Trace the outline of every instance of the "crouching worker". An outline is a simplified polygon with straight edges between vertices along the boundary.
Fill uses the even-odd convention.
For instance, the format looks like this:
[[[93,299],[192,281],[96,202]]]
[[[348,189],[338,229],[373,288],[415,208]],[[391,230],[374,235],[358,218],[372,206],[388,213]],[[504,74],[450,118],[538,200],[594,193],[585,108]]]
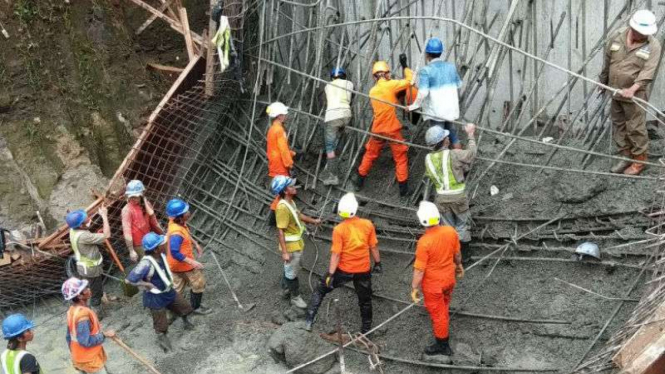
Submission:
[[[26,350],[27,343],[32,341],[34,337],[33,331],[34,327],[33,322],[28,320],[21,314],[13,314],[4,319],[2,323],[2,330],[4,339],[8,340],[7,350],[5,350],[0,358],[1,364],[5,374],[41,374],[43,373],[34,355]]]
[[[82,374],[106,374],[105,365],[107,361],[107,356],[103,346],[104,338],[115,338],[115,330],[102,331],[97,314],[87,306],[92,295],[88,285],[88,281],[72,277],[65,281],[62,286],[62,293],[66,301],[73,302],[67,313],[67,330],[66,339],[70,349],[73,366]]]
[[[352,280],[357,294],[361,317],[361,333],[367,333],[372,327],[372,291],[370,265],[370,253],[375,263],[372,273],[381,273],[380,255],[377,246],[378,242],[374,226],[371,221],[357,217],[358,203],[353,193],[348,193],[339,200],[338,213],[344,220],[333,229],[332,239],[331,256],[328,272],[319,286],[312,295],[309,308],[306,317],[306,330],[311,331],[315,316],[326,294]]]
[[[435,204],[426,201],[422,201],[417,212],[419,222],[426,228],[424,233],[417,243],[411,294],[414,304],[420,301],[419,288],[423,289],[424,303],[432,321],[436,342],[424,350],[426,356],[440,355],[445,356],[452,356],[452,351],[449,344],[449,307],[456,281],[464,276],[464,269],[461,262],[460,245],[456,231],[452,227],[440,225],[440,214]]]
[[[167,309],[183,319],[184,328],[188,330],[194,327],[188,320],[188,315],[193,312],[192,306],[173,288],[173,277],[165,255],[166,244],[167,240],[165,236],[150,232],[143,237],[142,246],[146,254],[128,276],[125,281],[130,284],[144,289],[143,298],[143,306],[150,309],[153,320],[153,327],[157,335],[158,344],[165,352],[173,349],[167,335],[169,325],[167,315]]]

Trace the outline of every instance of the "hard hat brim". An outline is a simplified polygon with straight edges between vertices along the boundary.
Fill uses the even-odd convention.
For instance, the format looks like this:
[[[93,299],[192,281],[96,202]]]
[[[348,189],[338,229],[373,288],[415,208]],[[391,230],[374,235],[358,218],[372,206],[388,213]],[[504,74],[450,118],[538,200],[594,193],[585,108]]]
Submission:
[[[134,197],[139,197],[143,196],[143,192],[126,192],[125,194],[127,198]]]
[[[78,292],[75,294],[65,298],[65,300],[69,301],[78,296],[89,286],[89,281],[85,279],[81,279],[81,286]]]
[[[629,22],[630,27],[640,34],[647,36],[649,36],[653,35],[657,33],[657,24],[652,24],[648,26],[643,26],[639,24],[633,19],[632,18]]]

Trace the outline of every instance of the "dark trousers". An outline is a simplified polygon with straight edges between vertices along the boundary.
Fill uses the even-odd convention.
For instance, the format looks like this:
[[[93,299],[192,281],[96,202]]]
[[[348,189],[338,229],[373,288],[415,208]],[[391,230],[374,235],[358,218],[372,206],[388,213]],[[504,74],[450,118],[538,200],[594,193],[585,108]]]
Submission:
[[[186,301],[182,295],[176,293],[176,297],[172,303],[161,309],[156,310],[152,309],[150,310],[153,320],[153,324],[154,330],[158,333],[167,333],[169,325],[168,321],[167,310],[171,311],[178,316],[183,317],[192,313],[193,309],[189,302]]]
[[[101,276],[91,278],[83,278],[90,282],[88,286],[91,292],[90,306],[95,307],[101,305],[104,291],[103,290],[103,277]]]
[[[312,295],[307,314],[307,320],[313,321],[325,296],[335,288],[341,287],[348,282],[353,281],[354,286],[358,299],[358,304],[360,309],[361,319],[361,333],[365,333],[371,329],[373,312],[372,309],[372,295],[371,276],[370,272],[362,273],[348,273],[338,270],[333,275],[331,287],[327,287],[325,283],[325,279],[322,280],[318,287]]]

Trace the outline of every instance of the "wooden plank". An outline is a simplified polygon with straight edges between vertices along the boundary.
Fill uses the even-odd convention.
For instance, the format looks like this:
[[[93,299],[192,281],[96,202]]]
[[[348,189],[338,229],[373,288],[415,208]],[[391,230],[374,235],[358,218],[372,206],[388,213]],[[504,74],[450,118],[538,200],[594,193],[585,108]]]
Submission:
[[[623,368],[621,372],[623,374],[661,374],[665,373],[665,335],[659,336],[661,337],[656,336],[657,340],[651,343],[634,361],[630,362],[628,366]]]
[[[179,10],[180,18],[182,27],[184,32],[184,36],[185,40],[187,53],[190,61],[192,61],[196,56],[194,49],[194,45],[192,39],[191,32],[189,26],[187,13],[186,8],[182,7]]]
[[[632,363],[646,351],[650,348],[648,347],[660,338],[665,327],[665,322],[657,322],[642,326],[620,349],[615,355],[612,360],[615,364],[621,368],[626,368],[632,365]],[[659,321],[665,319],[665,301],[658,306],[650,320],[655,321]]]
[[[184,70],[184,68],[180,68],[171,66],[168,66],[156,63],[148,62],[147,67],[153,70],[159,71],[160,72],[181,74]]]
[[[158,17],[156,14],[151,14],[149,18],[139,27],[135,33],[135,35],[139,35],[153,23]],[[163,3],[159,10],[162,13],[168,10],[170,5],[173,0],[168,0],[170,1],[163,1]]]
[[[209,18],[208,35],[209,36],[206,41],[206,61],[205,84],[205,88],[204,92],[206,97],[211,98],[214,94],[214,47],[211,42],[211,38],[215,35],[217,27],[217,20],[215,20],[210,16]],[[210,7],[209,11],[212,16],[212,11],[217,1],[215,0],[210,0]]]
[[[11,257],[6,251],[0,259],[0,266],[4,266],[9,264],[12,262]]]
[[[185,34],[181,24],[148,4],[140,0],[129,0],[138,6],[148,11],[159,18],[162,19],[168,23],[172,29],[184,35]],[[201,36],[196,33],[191,32],[191,34],[193,41],[200,45],[202,44],[202,40]]]

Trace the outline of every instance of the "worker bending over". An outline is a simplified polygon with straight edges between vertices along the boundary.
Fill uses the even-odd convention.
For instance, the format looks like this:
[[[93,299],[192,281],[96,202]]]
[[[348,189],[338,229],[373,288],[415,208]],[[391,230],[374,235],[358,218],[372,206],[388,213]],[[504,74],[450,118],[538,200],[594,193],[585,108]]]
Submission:
[[[142,238],[142,245],[145,251],[145,255],[127,277],[125,282],[144,289],[143,298],[143,305],[151,311],[154,329],[157,334],[157,341],[164,351],[169,351],[173,348],[167,335],[169,324],[167,316],[167,309],[182,318],[185,330],[190,330],[195,327],[189,322],[188,317],[193,311],[192,307],[174,288],[174,278],[165,255],[167,240],[166,236],[150,232]]]
[[[427,43],[425,51],[426,66],[422,67],[417,74],[417,84],[418,92],[415,102],[407,108],[410,112],[420,108],[428,127],[438,125],[449,131],[450,142],[453,148],[462,148],[454,126],[450,121],[458,120],[460,114],[458,89],[463,85],[454,64],[445,61],[440,57],[444,51],[444,43],[438,38],[430,38]]]
[[[91,296],[90,305],[100,319],[103,319],[105,314],[103,309],[102,298],[104,294],[102,273],[103,269],[102,265],[103,259],[99,246],[104,244],[111,236],[110,226],[108,219],[108,210],[103,204],[98,211],[103,223],[102,233],[93,233],[89,231],[91,220],[84,210],[76,210],[67,214],[65,218],[66,222],[70,229],[69,234],[70,243],[75,256],[77,273],[84,279],[88,281],[92,295]]]
[[[284,176],[276,176],[271,183],[271,189],[274,195],[279,199],[275,213],[279,248],[282,258],[284,271],[281,283],[282,293],[285,298],[289,298],[292,305],[303,310],[307,305],[300,295],[298,274],[301,267],[301,259],[305,244],[303,238],[306,229],[303,222],[317,225],[321,224],[321,219],[315,219],[301,213],[298,209],[294,200],[297,192],[295,179]]]
[[[127,204],[122,208],[121,215],[123,234],[126,246],[132,262],[136,262],[144,256],[144,250],[141,245],[143,236],[152,231],[163,235],[163,230],[157,221],[153,207],[150,203],[144,196],[145,187],[141,181],[137,180],[132,180],[127,185],[125,195],[127,199]]]
[[[622,156],[638,161],[646,161],[649,141],[646,125],[646,112],[631,100],[635,97],[646,101],[656,72],[658,67],[661,54],[661,44],[653,35],[657,33],[657,24],[655,15],[650,10],[637,10],[629,21],[629,27],[620,30],[610,38],[605,48],[604,61],[603,67],[599,77],[601,83],[620,90],[617,94],[612,96],[611,107],[611,117],[613,125],[613,140]],[[611,172],[629,175],[639,175],[645,167],[644,164],[626,161],[621,161],[612,166]]]
[[[465,263],[471,259],[470,244],[471,239],[470,226],[470,213],[468,200],[465,187],[465,178],[476,156],[477,148],[474,137],[475,129],[475,124],[467,124],[464,129],[468,137],[468,146],[466,150],[460,149],[450,149],[450,132],[437,125],[428,129],[425,136],[427,145],[434,148],[425,158],[425,167],[426,175],[435,187],[436,196],[434,201],[440,211],[445,223],[455,228],[459,236],[461,243],[462,258]],[[430,190],[427,182],[423,199],[429,200]]]
[[[351,107],[352,93],[354,86],[352,82],[346,79],[346,71],[342,68],[334,68],[330,74],[332,81],[326,85],[325,90],[327,106],[325,115],[324,134],[324,140],[327,159],[326,167],[323,171],[322,180],[325,185],[339,185],[339,160],[336,156],[336,150],[341,134],[346,126],[348,126],[352,117]]]
[[[0,357],[0,361],[3,369],[3,374],[43,374],[39,364],[34,356],[26,350],[27,344],[34,339],[34,323],[21,314],[12,314],[3,320],[2,325],[3,338],[8,341],[7,348]]]
[[[333,229],[331,255],[328,271],[315,291],[312,295],[309,308],[306,317],[306,329],[311,332],[315,317],[324,297],[335,288],[341,287],[349,281],[353,281],[359,304],[361,317],[361,333],[367,333],[372,328],[372,296],[371,273],[383,273],[382,269],[375,228],[371,221],[357,217],[358,203],[353,193],[347,193],[339,200],[338,214],[344,220]],[[370,273],[370,253],[374,260],[374,268]]]
[[[452,356],[452,351],[449,344],[449,307],[456,281],[464,277],[464,270],[461,260],[459,241],[457,234],[451,226],[440,226],[440,216],[435,204],[426,201],[422,201],[417,212],[418,220],[426,229],[422,237],[418,240],[414,265],[411,296],[414,303],[420,302],[419,291],[421,287],[425,306],[431,318],[436,342],[424,350],[426,355],[435,355]]]
[[[274,102],[267,107],[266,111],[271,120],[271,125],[268,130],[267,135],[268,174],[270,183],[275,176],[291,176],[294,163],[293,157],[297,154],[289,148],[287,135],[284,126],[288,113],[288,109],[282,102]],[[275,198],[271,205],[271,210],[276,210],[279,199]]]
[[[175,290],[182,296],[186,286],[190,286],[190,302],[194,313],[203,315],[212,313],[212,310],[202,305],[202,299],[205,288],[206,282],[203,270],[203,265],[194,259],[194,248],[195,246],[199,257],[203,254],[202,248],[191,236],[190,231],[186,223],[190,217],[189,206],[185,201],[176,198],[169,201],[166,207],[166,213],[169,218],[169,222],[167,232],[168,243],[167,260],[169,266],[173,274],[173,282]]]
[[[373,66],[372,73],[376,83],[369,93],[374,116],[371,128],[371,132],[382,136],[382,138],[371,136],[365,147],[365,152],[357,172],[354,178],[355,185],[358,192],[363,186],[366,178],[373,164],[380,154],[382,149],[386,143],[386,138],[399,141],[404,141],[401,131],[402,125],[398,119],[395,106],[398,102],[397,95],[411,86],[413,73],[406,65],[405,55],[402,61],[405,79],[399,80],[392,80],[388,64],[384,61],[378,61]],[[406,196],[408,192],[408,145],[388,140],[395,164],[396,178],[399,184],[400,196]]]
[[[102,331],[97,314],[92,309],[88,308],[88,302],[91,298],[91,292],[88,287],[89,283],[86,279],[70,278],[62,284],[62,293],[65,300],[72,303],[67,313],[67,330],[66,339],[70,350],[73,366],[82,374],[106,374],[105,365],[107,361],[107,355],[102,345],[106,338],[115,338],[115,330]]]

